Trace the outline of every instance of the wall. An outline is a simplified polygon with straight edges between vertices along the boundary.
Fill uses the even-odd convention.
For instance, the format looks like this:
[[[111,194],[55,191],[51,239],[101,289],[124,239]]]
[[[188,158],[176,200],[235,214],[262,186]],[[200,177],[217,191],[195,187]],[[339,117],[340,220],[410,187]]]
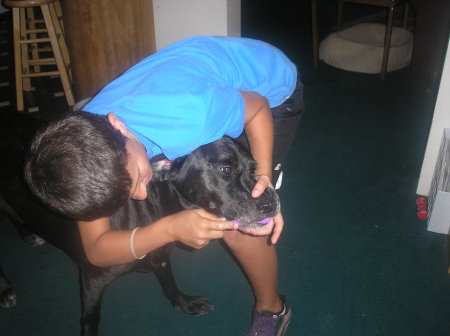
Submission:
[[[184,38],[196,35],[215,35],[240,36],[240,18],[241,20],[240,8],[241,0],[153,0],[154,19],[157,51],[169,44]]]
[[[440,146],[444,128],[450,128],[450,49],[450,41],[447,51],[439,89],[432,123],[428,140],[425,154],[420,176],[417,189],[417,194],[427,196],[429,191]]]
[[[155,20],[156,48],[158,50],[169,44],[184,38],[196,35],[213,35],[240,36],[241,32],[241,0],[152,0]],[[0,4],[0,13],[9,10]]]

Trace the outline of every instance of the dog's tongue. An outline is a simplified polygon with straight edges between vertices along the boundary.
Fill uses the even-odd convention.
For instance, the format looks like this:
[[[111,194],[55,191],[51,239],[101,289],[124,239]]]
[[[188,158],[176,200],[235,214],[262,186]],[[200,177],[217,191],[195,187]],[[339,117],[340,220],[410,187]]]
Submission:
[[[265,224],[269,223],[272,219],[273,218],[268,217],[256,223],[261,224]],[[231,222],[238,224],[238,226],[242,226],[243,224],[235,220],[231,220]]]
[[[268,223],[273,219],[269,217],[267,218],[265,218],[265,219],[258,222],[260,224],[266,224]]]

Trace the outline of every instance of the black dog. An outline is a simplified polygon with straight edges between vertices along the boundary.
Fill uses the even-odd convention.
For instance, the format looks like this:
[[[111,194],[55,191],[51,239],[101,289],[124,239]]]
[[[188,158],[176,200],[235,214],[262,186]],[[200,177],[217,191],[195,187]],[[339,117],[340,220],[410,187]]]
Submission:
[[[31,196],[22,178],[23,158],[26,146],[40,122],[19,114],[3,114],[0,130],[0,153],[3,162],[0,172],[0,211],[6,214],[16,226],[22,237],[29,243],[35,245],[42,243],[39,237],[66,252],[79,267],[82,311],[81,328],[81,335],[96,335],[98,331],[101,299],[106,286],[115,279],[130,271],[154,271],[163,289],[164,293],[176,310],[189,314],[198,315],[205,314],[214,309],[205,298],[185,295],[178,290],[170,267],[170,254],[175,244],[169,244],[148,254],[144,259],[122,265],[106,268],[95,267],[88,262],[83,250],[78,230],[74,221],[63,217],[45,208]],[[264,219],[272,217],[279,211],[279,198],[272,189],[267,189],[261,197],[254,199],[250,195],[255,183],[253,173],[256,167],[255,162],[244,147],[225,137],[218,141],[201,147],[189,155],[175,160],[168,164],[162,155],[151,160],[155,175],[148,187],[148,198],[144,201],[131,200],[111,218],[112,229],[130,229],[148,224],[164,216],[170,215],[185,209],[202,208],[218,216],[239,222],[242,227],[258,227]],[[7,307],[15,305],[16,300],[14,292],[0,267],[0,305]]]

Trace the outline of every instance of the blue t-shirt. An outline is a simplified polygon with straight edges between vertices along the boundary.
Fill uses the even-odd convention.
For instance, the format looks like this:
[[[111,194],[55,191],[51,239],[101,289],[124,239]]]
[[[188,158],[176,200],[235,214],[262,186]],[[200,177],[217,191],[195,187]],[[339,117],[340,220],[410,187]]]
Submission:
[[[171,159],[188,154],[200,146],[218,139],[225,135],[236,137],[240,135],[244,127],[245,105],[239,90],[256,92],[268,99],[270,107],[278,106],[288,98],[295,89],[297,73],[295,65],[278,49],[264,42],[245,38],[197,36],[177,42],[142,60],[106,86],[83,108],[84,111],[105,115],[112,111],[145,146],[149,157],[162,153]]]

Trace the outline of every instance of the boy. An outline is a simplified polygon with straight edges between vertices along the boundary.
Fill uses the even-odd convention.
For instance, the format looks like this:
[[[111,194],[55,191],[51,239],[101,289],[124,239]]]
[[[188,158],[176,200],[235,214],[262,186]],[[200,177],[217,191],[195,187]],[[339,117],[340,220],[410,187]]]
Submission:
[[[274,245],[280,236],[284,224],[281,212],[263,230],[241,232],[235,224],[214,216],[201,209],[183,211],[133,231],[112,231],[108,219],[128,198],[143,199],[147,196],[146,186],[153,176],[148,158],[161,153],[171,159],[188,154],[197,147],[228,135],[247,145],[258,164],[256,172],[257,182],[251,196],[257,197],[278,178],[284,158],[294,138],[303,106],[301,83],[297,79],[297,69],[282,52],[264,42],[241,38],[198,36],[178,42],[141,61],[108,85],[83,108],[84,112],[61,119],[40,133],[33,142],[29,159],[26,164],[25,175],[32,191],[53,209],[76,219],[86,255],[92,264],[102,267],[128,262],[172,241],[178,241],[195,248],[204,247],[211,239],[223,238],[242,266],[252,286],[256,301],[253,313],[253,323],[248,335],[283,335],[290,319],[291,311],[286,302],[277,292],[277,263]],[[270,244],[266,237],[271,234]]]

